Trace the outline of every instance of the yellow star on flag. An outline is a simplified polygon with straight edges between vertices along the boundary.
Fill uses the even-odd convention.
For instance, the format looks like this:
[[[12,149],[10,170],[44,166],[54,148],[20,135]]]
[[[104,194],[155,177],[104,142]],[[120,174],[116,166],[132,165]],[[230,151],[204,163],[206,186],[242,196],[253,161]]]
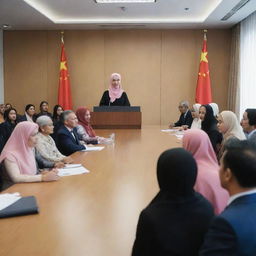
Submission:
[[[208,52],[201,52],[201,61],[200,59],[201,63],[203,61],[208,63],[207,57],[206,57]]]
[[[66,63],[66,61],[61,61],[60,66],[60,70],[67,70]]]

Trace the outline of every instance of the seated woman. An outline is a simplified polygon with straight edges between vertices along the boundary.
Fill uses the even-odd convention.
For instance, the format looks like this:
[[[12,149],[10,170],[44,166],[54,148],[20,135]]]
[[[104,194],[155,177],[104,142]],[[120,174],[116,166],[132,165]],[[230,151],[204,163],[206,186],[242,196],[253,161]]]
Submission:
[[[244,134],[237,118],[235,114],[231,111],[222,111],[218,116],[217,121],[218,119],[218,124],[217,124],[219,131],[220,132],[221,132],[223,136],[223,140],[221,144],[221,147],[218,153],[218,160],[220,160],[225,150],[225,146],[229,143],[232,143],[233,140],[245,140],[246,138]]]
[[[4,165],[4,169],[3,171],[7,174],[5,178],[9,179],[12,183],[27,182],[54,181],[59,179],[59,176],[57,174],[57,170],[47,171],[42,172],[42,174],[38,174],[38,172],[35,159],[34,150],[37,140],[36,135],[38,131],[38,125],[31,122],[25,121],[18,124],[15,128],[11,136],[5,146],[0,157],[0,164],[2,161]]]
[[[90,124],[90,118],[91,118],[89,109],[85,107],[79,107],[76,112],[76,115],[78,119],[78,125],[76,126],[77,132],[79,136],[79,139],[83,141],[88,144],[99,144],[97,143],[103,144],[107,144],[111,142],[111,139],[97,136],[95,132]]]
[[[194,104],[191,110],[192,118],[193,116],[193,121],[191,127],[191,129],[201,129],[201,119],[199,117],[199,110],[201,106],[201,104]]]
[[[61,114],[64,110],[61,105],[55,105],[53,111],[53,121],[54,127],[59,121],[60,123],[60,116]]]
[[[157,165],[157,175],[160,191],[145,209],[141,212],[137,226],[136,239],[133,247],[132,256],[163,256],[167,255],[192,256],[198,256],[199,249],[203,242],[204,236],[214,215],[213,208],[207,200],[193,189],[196,180],[197,172],[197,166],[195,161],[190,153],[181,148],[166,150],[159,157]]]
[[[130,106],[130,103],[127,94],[122,90],[121,85],[121,75],[117,73],[113,73],[110,78],[110,84],[109,89],[104,92],[99,105],[102,106]]]
[[[37,140],[36,149],[42,157],[49,161],[51,161],[57,163],[61,161],[61,162],[66,163],[70,163],[73,161],[71,157],[67,157],[61,154],[57,148],[55,143],[51,136],[49,135],[53,133],[53,123],[52,119],[48,116],[40,116],[36,121],[39,127],[39,132],[36,137],[37,137]]]
[[[217,103],[209,103],[209,104],[212,108],[213,110],[213,114],[215,118],[216,116],[216,119],[219,114],[219,108]]]
[[[5,111],[5,122],[1,123],[0,126],[0,154],[8,140],[12,133],[14,129],[17,124],[17,113],[16,109],[12,108],[10,108]]]
[[[221,186],[219,178],[219,167],[216,156],[208,136],[204,131],[197,129],[193,129],[185,132],[183,139],[183,148],[190,152],[194,157],[197,163],[198,171],[196,182],[194,187],[195,191],[200,193],[212,204],[214,208],[215,214],[219,214],[223,211],[227,204],[229,196],[226,190],[224,190]]]
[[[217,155],[220,149],[220,147],[222,140],[222,134],[218,131],[217,124],[217,120],[214,115],[212,107],[209,105],[202,105],[199,110],[199,116],[202,121],[201,125],[201,129],[207,133],[212,144],[214,150],[216,154]]]
[[[36,117],[35,112],[35,106],[32,104],[28,104],[27,106],[26,104],[25,110],[25,114],[22,116],[21,117],[19,120],[19,122],[22,121],[26,121],[35,122]]]

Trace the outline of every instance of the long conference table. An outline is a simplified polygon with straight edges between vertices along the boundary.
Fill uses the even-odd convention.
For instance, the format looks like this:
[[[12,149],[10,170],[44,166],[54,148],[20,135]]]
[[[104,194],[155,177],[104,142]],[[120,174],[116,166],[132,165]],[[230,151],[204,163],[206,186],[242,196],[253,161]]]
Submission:
[[[97,135],[106,137],[114,131],[116,139],[114,145],[106,145],[102,151],[94,152],[76,152],[73,156],[76,163],[81,163],[91,172],[86,174],[63,177],[58,182],[53,182],[21,184],[16,184],[2,192],[7,193],[19,192],[23,196],[35,195],[40,209],[40,214],[3,219],[0,220],[0,256],[7,256],[111,256],[126,256],[131,255],[131,251],[134,240],[139,213],[150,201],[158,191],[158,186],[156,176],[156,165],[158,157],[164,150],[175,147],[181,147],[181,141],[171,134],[161,132],[161,126],[145,126],[140,130],[98,130]]]

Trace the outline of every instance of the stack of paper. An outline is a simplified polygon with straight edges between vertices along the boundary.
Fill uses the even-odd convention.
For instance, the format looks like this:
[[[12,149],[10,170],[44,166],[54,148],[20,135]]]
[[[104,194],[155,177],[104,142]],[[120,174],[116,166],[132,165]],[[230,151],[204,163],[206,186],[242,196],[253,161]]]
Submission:
[[[86,149],[82,150],[84,152],[96,151],[100,151],[105,147],[103,146],[86,146]]]
[[[88,173],[90,172],[80,164],[67,164],[64,168],[58,169],[58,175],[62,177],[63,176],[68,176],[81,174]]]
[[[5,208],[19,200],[21,197],[19,193],[18,192],[16,193],[9,194],[11,193],[0,194],[0,211]]]

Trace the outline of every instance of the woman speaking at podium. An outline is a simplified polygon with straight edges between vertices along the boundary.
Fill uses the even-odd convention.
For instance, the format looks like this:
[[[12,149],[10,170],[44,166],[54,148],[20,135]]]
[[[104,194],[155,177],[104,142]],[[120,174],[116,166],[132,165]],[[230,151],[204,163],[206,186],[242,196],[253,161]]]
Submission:
[[[124,91],[121,87],[121,75],[117,73],[113,73],[110,78],[110,84],[109,89],[104,92],[99,105],[102,106],[130,106],[130,103],[126,93]]]

